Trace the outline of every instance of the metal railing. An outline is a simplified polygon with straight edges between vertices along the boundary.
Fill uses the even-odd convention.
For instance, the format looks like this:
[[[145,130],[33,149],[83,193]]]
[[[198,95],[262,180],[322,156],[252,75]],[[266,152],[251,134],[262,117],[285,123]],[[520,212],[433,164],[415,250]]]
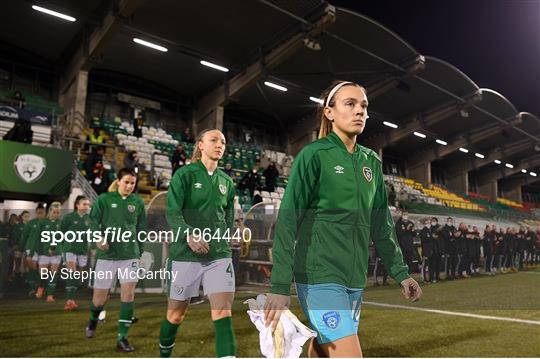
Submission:
[[[82,152],[84,145],[88,145],[88,151],[90,154],[94,147],[100,146],[106,148],[112,148],[113,152],[113,157],[111,163],[111,169],[115,172],[117,171],[116,160],[117,155],[119,150],[126,151],[125,146],[102,143],[97,144],[95,143],[77,138],[66,137],[62,137],[60,140],[60,147],[70,151],[76,160],[80,160],[81,158]],[[80,146],[76,146],[77,143]]]
[[[80,188],[83,192],[85,196],[89,199],[91,203],[94,203],[98,196],[96,192],[92,187],[88,181],[82,174],[77,166],[77,162],[74,160],[72,163],[72,172],[73,176],[72,181],[72,186]]]

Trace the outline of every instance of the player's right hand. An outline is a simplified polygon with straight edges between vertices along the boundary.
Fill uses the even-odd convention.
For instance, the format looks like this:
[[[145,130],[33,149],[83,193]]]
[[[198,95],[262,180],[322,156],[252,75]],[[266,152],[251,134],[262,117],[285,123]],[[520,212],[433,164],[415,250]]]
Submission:
[[[281,315],[284,310],[287,310],[290,304],[290,296],[283,295],[271,293],[268,293],[264,309],[265,319],[265,323],[266,327],[271,326],[272,332],[276,329],[278,323]]]
[[[197,254],[204,254],[208,253],[209,249],[209,247],[208,243],[204,241],[201,237],[196,237],[190,234],[187,238],[188,245],[193,252]]]

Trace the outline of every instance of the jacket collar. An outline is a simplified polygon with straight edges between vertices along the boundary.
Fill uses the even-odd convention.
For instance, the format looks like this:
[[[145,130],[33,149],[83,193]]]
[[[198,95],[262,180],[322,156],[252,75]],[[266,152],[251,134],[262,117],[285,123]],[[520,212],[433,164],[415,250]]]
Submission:
[[[343,142],[339,137],[334,131],[331,131],[327,136],[328,139],[334,144],[338,147],[349,153],[347,148]],[[353,154],[357,154],[360,150],[360,146],[356,143],[355,145]]]
[[[208,170],[202,161],[202,160],[199,159],[199,160],[195,162],[195,166],[196,164],[203,172],[211,177],[213,177],[213,175],[217,173],[218,169],[218,167],[217,166],[213,173],[211,176],[208,172]]]

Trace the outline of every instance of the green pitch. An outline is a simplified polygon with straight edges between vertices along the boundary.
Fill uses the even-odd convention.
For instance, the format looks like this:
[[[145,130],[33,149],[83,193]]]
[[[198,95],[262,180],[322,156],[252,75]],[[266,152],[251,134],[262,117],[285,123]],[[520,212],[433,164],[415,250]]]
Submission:
[[[528,320],[536,323],[509,322],[418,311],[402,308],[381,307],[374,304],[363,304],[359,333],[364,355],[371,357],[390,356],[443,357],[527,357],[540,356],[540,270],[424,285],[424,297],[421,302],[413,304],[402,299],[400,292],[396,285],[366,289],[364,301],[370,302],[440,310],[478,315]],[[100,357],[123,356],[114,349],[119,305],[118,295],[113,296],[107,306],[107,322],[98,326],[96,337],[88,340],[83,335],[88,315],[89,291],[81,291],[78,312],[63,312],[63,294],[61,289],[56,303],[51,304],[18,296],[0,300],[0,356],[29,357],[47,356],[78,357],[96,356]],[[141,320],[130,329],[130,341],[136,348],[136,356],[144,357],[157,356],[159,327],[165,313],[165,296],[152,294],[138,294],[136,298],[135,313]],[[190,308],[186,320],[180,328],[173,357],[210,357],[214,356],[213,327],[210,317],[208,302]],[[238,345],[238,356],[260,357],[258,334],[245,312],[247,308],[242,301],[257,294],[248,292],[238,292],[233,315]],[[296,298],[293,298],[293,311],[305,322]]]

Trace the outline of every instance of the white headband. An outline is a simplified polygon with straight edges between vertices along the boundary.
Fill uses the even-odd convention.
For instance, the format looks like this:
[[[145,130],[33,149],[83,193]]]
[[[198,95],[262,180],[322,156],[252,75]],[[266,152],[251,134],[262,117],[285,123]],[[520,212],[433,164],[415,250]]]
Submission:
[[[328,106],[330,101],[337,91],[343,86],[348,84],[352,84],[352,82],[343,82],[339,83],[335,86],[332,89],[327,97],[325,104],[325,106]]]

